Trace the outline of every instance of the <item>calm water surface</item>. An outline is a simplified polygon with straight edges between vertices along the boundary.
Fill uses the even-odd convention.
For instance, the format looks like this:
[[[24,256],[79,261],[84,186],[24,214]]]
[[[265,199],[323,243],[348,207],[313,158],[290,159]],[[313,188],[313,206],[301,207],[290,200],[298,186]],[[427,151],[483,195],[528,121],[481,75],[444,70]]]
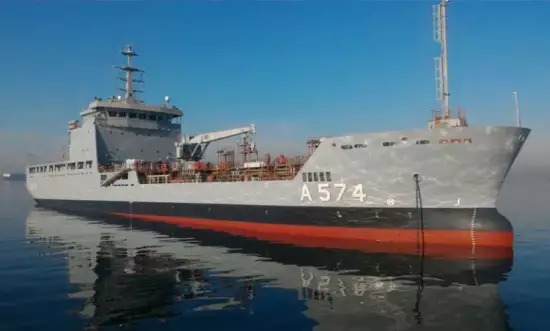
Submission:
[[[499,201],[499,210],[510,219],[515,229],[515,244],[513,256],[465,259],[436,258],[418,255],[398,255],[335,249],[298,247],[205,231],[188,230],[168,225],[110,219],[88,219],[36,209],[22,182],[0,182],[0,330],[157,330],[416,330],[550,330],[550,237],[549,214],[550,174],[539,176],[513,171],[506,183]]]

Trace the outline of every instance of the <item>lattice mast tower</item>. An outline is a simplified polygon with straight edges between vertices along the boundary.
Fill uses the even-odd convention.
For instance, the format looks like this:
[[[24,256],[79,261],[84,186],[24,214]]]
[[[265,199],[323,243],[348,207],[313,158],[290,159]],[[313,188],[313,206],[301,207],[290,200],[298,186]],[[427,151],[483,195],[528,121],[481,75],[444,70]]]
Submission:
[[[448,72],[447,57],[447,26],[446,24],[448,0],[442,0],[441,3],[433,6],[433,10],[434,40],[441,45],[441,55],[435,58],[436,100],[440,103],[443,114],[443,118],[447,119],[450,115],[449,102]]]

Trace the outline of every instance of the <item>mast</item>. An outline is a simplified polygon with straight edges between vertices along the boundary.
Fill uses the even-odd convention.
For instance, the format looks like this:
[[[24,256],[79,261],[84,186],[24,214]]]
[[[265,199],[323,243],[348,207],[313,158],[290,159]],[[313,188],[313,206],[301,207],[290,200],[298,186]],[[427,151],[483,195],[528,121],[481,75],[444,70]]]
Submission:
[[[448,85],[447,51],[447,28],[446,24],[447,12],[446,14],[448,0],[441,0],[441,4],[434,5],[434,40],[441,45],[441,56],[435,58],[436,84],[436,99],[440,104],[443,112],[444,118],[449,118],[449,97],[450,95]]]
[[[133,79],[133,73],[135,72],[144,73],[144,71],[139,68],[132,66],[132,57],[139,55],[132,49],[132,45],[127,45],[120,53],[127,57],[127,64],[123,66],[114,66],[117,68],[126,73],[124,77],[117,77],[126,83],[124,88],[118,88],[125,93],[124,99],[126,102],[139,101],[134,95],[134,93],[141,93],[144,91],[140,90],[133,89],[133,83],[143,83],[143,79]]]
[[[517,92],[513,92],[515,104],[516,116],[516,123],[518,127],[521,127],[521,122],[519,113],[519,109],[518,94]]]

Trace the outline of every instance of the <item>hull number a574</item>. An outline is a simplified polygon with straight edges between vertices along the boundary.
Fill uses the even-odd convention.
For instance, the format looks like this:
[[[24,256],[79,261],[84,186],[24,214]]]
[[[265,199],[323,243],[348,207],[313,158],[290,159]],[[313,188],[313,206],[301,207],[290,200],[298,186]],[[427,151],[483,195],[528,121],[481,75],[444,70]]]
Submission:
[[[321,183],[317,185],[317,192],[314,192],[313,197],[309,187],[305,183],[302,187],[301,196],[301,201],[309,200],[310,201],[317,200],[325,202],[330,201],[339,201],[343,199],[350,199],[359,201],[363,202],[367,199],[367,195],[364,193],[362,184],[353,185],[348,190],[348,185],[344,184],[339,184]]]

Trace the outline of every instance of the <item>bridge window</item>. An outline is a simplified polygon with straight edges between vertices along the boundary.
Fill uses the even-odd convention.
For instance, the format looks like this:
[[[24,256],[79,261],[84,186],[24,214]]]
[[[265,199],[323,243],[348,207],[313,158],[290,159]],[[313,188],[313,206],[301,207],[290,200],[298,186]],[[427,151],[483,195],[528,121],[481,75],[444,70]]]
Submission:
[[[420,140],[416,141],[417,146],[418,145],[423,145],[428,144],[431,142],[428,140]]]
[[[348,145],[342,145],[341,148],[345,150],[350,149],[352,149],[352,145],[346,144]]]
[[[368,146],[365,144],[356,144],[355,143],[354,148],[365,148]]]
[[[302,173],[302,178],[303,182],[307,182],[307,173],[303,172],[305,173]]]
[[[381,144],[385,147],[388,147],[396,145],[395,144],[395,142],[383,142],[383,144]]]
[[[136,118],[137,116],[137,114],[133,112],[130,112],[128,117],[131,118]]]
[[[308,175],[308,181],[311,182],[313,181],[313,176],[311,172],[309,172]]]
[[[119,112],[118,115],[118,117],[126,117],[126,114],[128,113],[124,112]]]
[[[139,113],[138,116],[139,119],[145,120],[147,117],[146,118],[146,114],[142,113]]]
[[[158,117],[158,121],[163,121],[163,119],[164,119],[162,115],[159,115]]]
[[[313,173],[314,178],[314,181],[318,182],[316,181],[320,180],[318,178],[318,173],[316,172]]]
[[[115,111],[110,111],[109,112],[108,111],[109,117],[115,117],[117,116],[117,112]]]
[[[149,115],[148,119],[152,121],[156,121],[156,115]]]
[[[325,180],[325,174],[324,172],[320,172],[319,175],[319,180],[322,182],[326,181]]]
[[[331,179],[331,173],[330,172],[326,172],[326,181],[329,181],[330,183]]]

